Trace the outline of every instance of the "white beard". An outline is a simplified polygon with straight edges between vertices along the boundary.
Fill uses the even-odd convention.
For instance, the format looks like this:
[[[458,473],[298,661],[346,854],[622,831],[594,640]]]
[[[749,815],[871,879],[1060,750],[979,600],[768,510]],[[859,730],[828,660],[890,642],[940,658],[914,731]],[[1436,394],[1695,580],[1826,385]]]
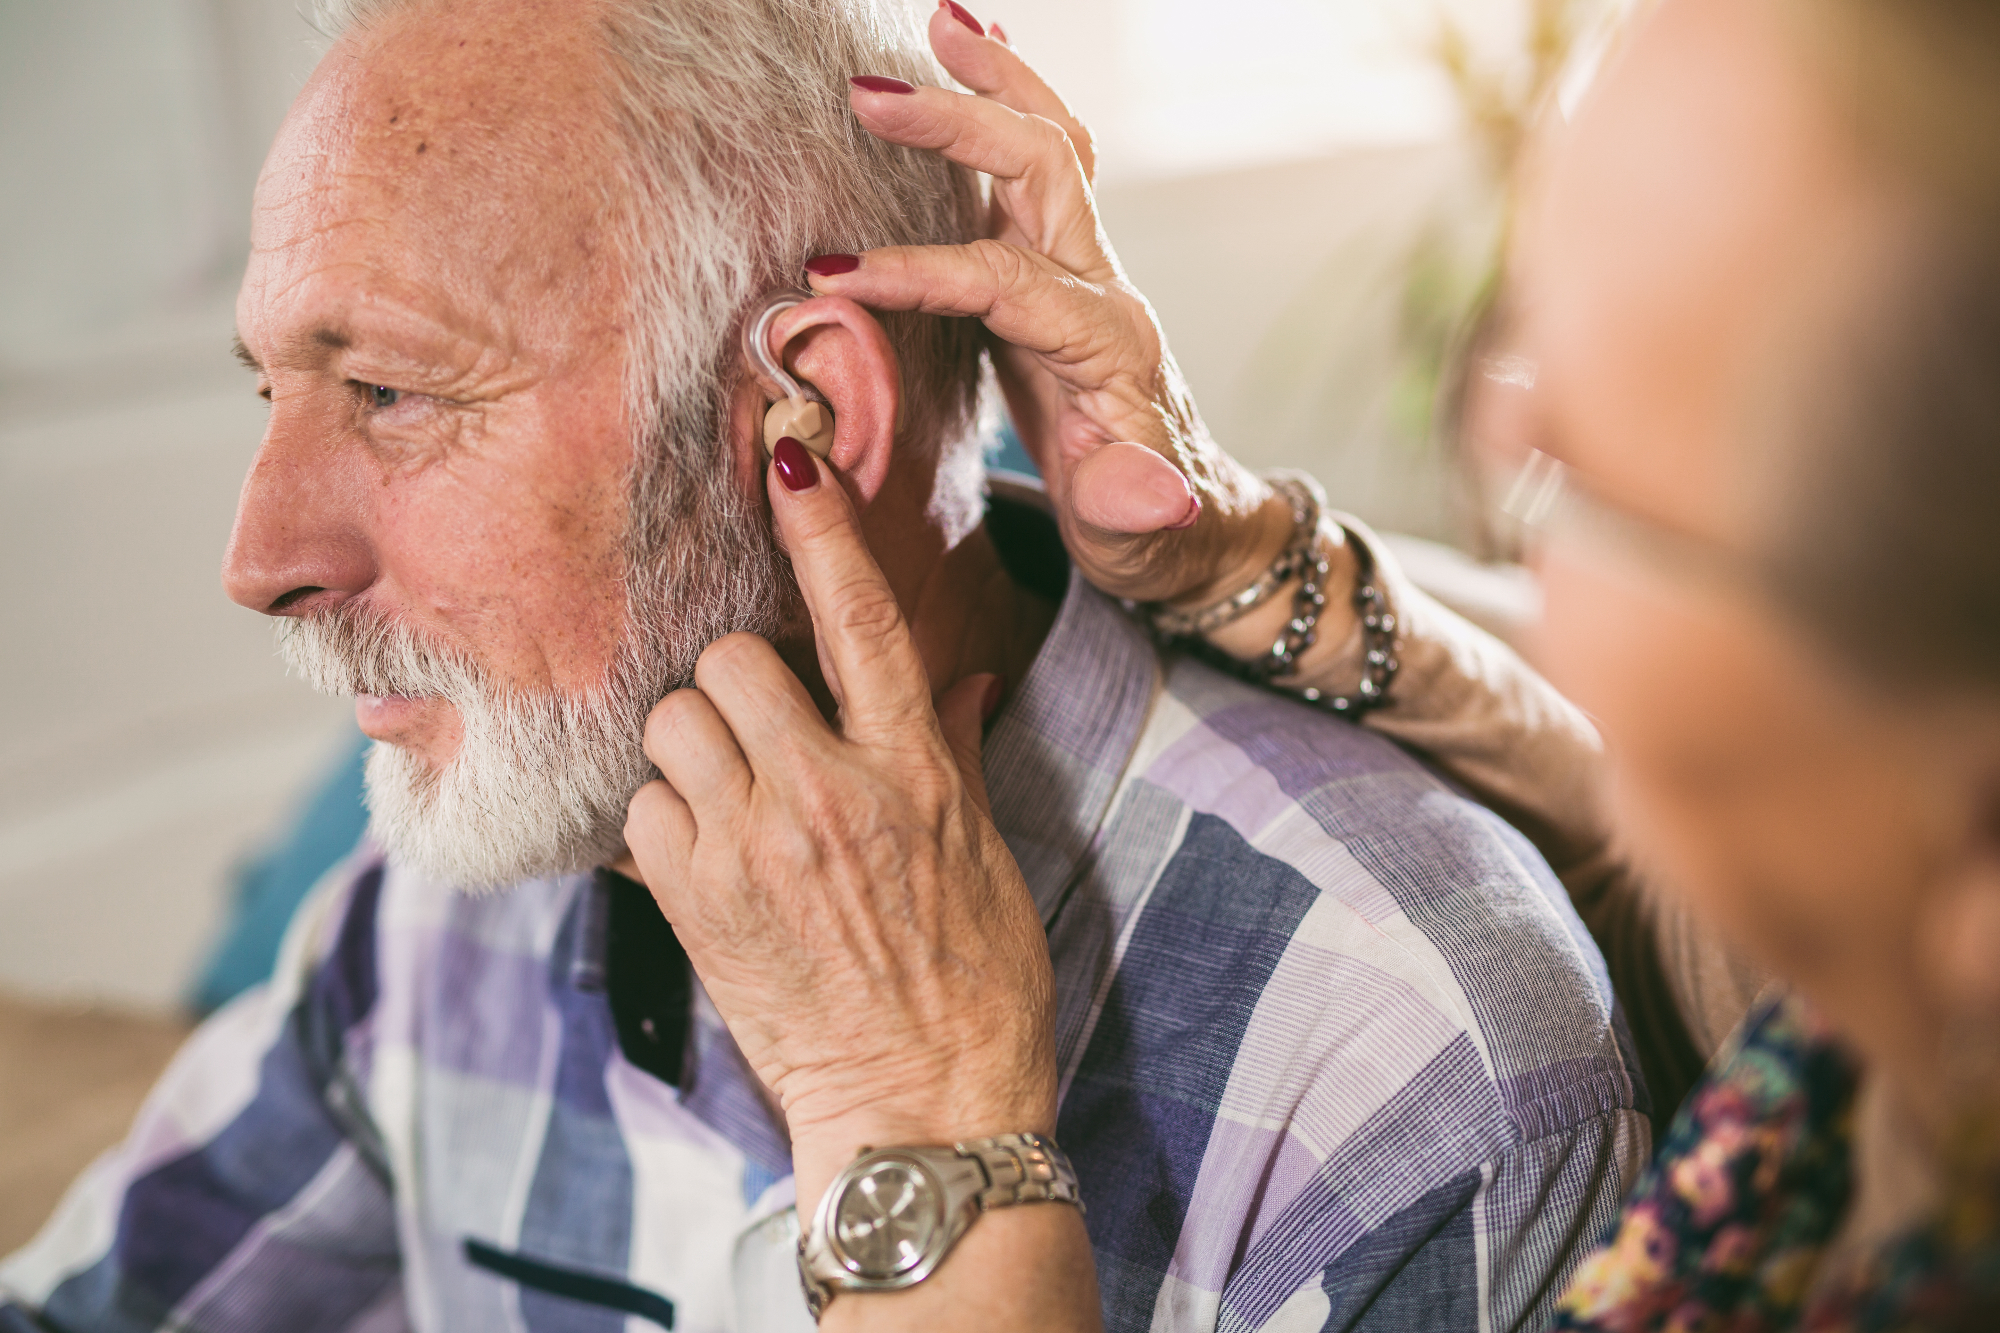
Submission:
[[[474,892],[546,876],[576,872],[616,859],[624,851],[623,828],[630,797],[657,773],[641,749],[645,719],[660,697],[690,681],[705,645],[735,628],[770,634],[791,586],[781,558],[757,559],[753,548],[717,565],[723,577],[710,579],[689,569],[690,560],[652,580],[654,595],[629,598],[624,641],[600,684],[586,692],[504,690],[464,653],[424,638],[358,602],[276,624],[279,652],[295,671],[321,692],[443,699],[456,707],[463,729],[458,751],[440,767],[393,745],[377,742],[366,761],[366,786],[371,832],[395,861],[434,880]],[[667,603],[666,586],[702,582],[670,615],[642,608]]]
[[[574,700],[551,692],[497,702],[486,696],[454,695],[464,735],[457,753],[439,770],[408,750],[380,742],[373,746],[366,765],[366,796],[372,832],[395,859],[429,878],[471,890],[490,889],[545,875],[567,873],[615,860],[624,850],[622,828],[629,799],[654,773],[640,746],[646,708],[606,692]]]

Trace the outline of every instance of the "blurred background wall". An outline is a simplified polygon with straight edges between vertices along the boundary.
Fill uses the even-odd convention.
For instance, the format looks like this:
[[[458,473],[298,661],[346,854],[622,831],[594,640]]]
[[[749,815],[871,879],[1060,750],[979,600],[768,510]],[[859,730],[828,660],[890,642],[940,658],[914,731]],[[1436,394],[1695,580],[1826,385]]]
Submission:
[[[178,1001],[225,908],[229,870],[266,839],[348,741],[348,704],[315,696],[282,673],[265,622],[224,599],[216,575],[237,489],[260,434],[263,408],[227,353],[234,290],[245,258],[249,195],[268,142],[321,48],[291,0],[0,0],[0,884],[0,991],[168,1010]],[[1599,9],[1580,0],[1203,0],[994,0],[991,13],[1097,131],[1105,220],[1134,279],[1156,304],[1215,435],[1252,464],[1310,467],[1342,503],[1389,529],[1449,543],[1470,532],[1431,422],[1440,366],[1487,274],[1502,219],[1494,116],[1542,89],[1550,16],[1587,44]]]
[[[18,991],[164,1007],[175,1002],[217,919],[229,866],[278,818],[338,738],[346,709],[289,683],[271,653],[269,631],[220,595],[217,572],[238,486],[261,432],[262,407],[228,357],[233,292],[246,255],[249,194],[266,146],[317,54],[290,0],[0,0],[0,608],[0,986]]]

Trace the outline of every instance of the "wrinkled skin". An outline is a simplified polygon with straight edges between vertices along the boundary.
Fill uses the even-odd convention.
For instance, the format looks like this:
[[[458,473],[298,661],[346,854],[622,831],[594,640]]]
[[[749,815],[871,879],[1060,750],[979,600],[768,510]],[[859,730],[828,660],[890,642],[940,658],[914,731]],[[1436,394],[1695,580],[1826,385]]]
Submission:
[[[599,60],[578,24],[542,24],[536,7],[479,5],[352,39],[320,66],[283,127],[256,190],[251,259],[238,302],[238,331],[271,407],[270,425],[245,483],[222,577],[233,600],[270,615],[304,615],[355,597],[466,653],[508,688],[581,690],[599,679],[621,634],[624,477],[631,446],[623,405],[622,269],[605,244],[609,220],[569,180],[605,161]],[[444,764],[456,750],[459,721],[442,699],[361,699],[356,711],[364,732]],[[502,84],[489,76],[495,60],[525,47],[546,77]]]

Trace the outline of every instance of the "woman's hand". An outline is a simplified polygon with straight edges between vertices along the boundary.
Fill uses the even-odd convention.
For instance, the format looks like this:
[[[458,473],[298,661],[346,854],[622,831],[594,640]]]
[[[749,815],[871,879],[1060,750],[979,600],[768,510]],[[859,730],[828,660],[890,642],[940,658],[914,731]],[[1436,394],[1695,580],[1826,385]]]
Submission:
[[[803,1209],[862,1144],[942,1143],[1012,1131],[1054,1132],[1055,1101],[1051,970],[1044,931],[1019,870],[989,817],[979,752],[982,723],[998,678],[981,675],[960,683],[933,709],[927,673],[889,586],[865,546],[846,492],[815,459],[819,482],[801,493],[770,485],[774,515],[817,627],[822,665],[841,709],[836,729],[766,640],[742,633],[717,641],[699,659],[693,688],[671,693],[650,715],[644,749],[664,775],[634,796],[626,829],[628,847],[748,1062],[780,1100],[789,1124]]]
[[[1054,92],[1002,41],[978,31],[946,5],[931,20],[931,44],[945,67],[977,97],[929,87],[901,93],[857,84],[849,99],[865,127],[887,141],[932,150],[993,177],[993,210],[987,238],[958,247],[894,247],[855,257],[821,257],[808,266],[813,288],[880,308],[980,317],[999,341],[994,356],[1014,423],[1048,487],[1069,551],[1091,582],[1120,597],[1199,604],[1250,582],[1286,544],[1289,507],[1210,439],[1150,306],[1124,275],[1099,223],[1091,190],[1095,154],[1088,133]]]
[[[649,717],[644,748],[664,775],[633,797],[624,834],[638,867],[749,1064],[778,1098],[787,1117],[800,1219],[808,1219],[834,1176],[863,1146],[936,1145],[1026,1129],[1052,1135],[1056,1116],[1052,972],[1043,927],[1016,864],[990,819],[980,760],[980,734],[999,681],[983,674],[959,683],[933,709],[928,678],[891,589],[863,542],[849,499],[821,462],[801,452],[819,480],[802,492],[770,484],[774,516],[815,622],[822,668],[840,706],[835,728],[766,641],[746,634],[719,639],[698,661],[695,687],[670,694]],[[1102,1326],[1094,1266],[1079,1210],[1039,1203],[986,1213],[929,1279],[903,1293],[839,1295],[824,1314],[823,1330],[944,1333],[1017,1329],[1051,1333],[1093,1333]]]

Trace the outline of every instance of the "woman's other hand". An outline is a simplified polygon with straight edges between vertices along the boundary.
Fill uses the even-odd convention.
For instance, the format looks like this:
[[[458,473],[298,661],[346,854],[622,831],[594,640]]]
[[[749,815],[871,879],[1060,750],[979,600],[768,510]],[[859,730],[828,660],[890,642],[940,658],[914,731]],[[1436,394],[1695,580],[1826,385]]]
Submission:
[[[930,22],[931,44],[946,69],[977,96],[933,88],[885,92],[895,81],[859,79],[849,98],[864,127],[887,141],[928,149],[993,177],[993,203],[987,238],[962,246],[884,248],[858,256],[819,257],[807,265],[813,289],[881,308],[979,317],[996,338],[995,361],[1013,421],[1047,486],[1070,553],[1090,581],[1110,593],[1139,600],[1199,604],[1250,582],[1286,544],[1291,520],[1287,504],[1211,441],[1150,305],[1126,278],[1099,223],[1091,187],[1095,163],[1091,136],[1060,99],[1011,48],[958,7],[942,4]]]
[[[822,669],[840,707],[831,725],[766,640],[739,634],[717,641],[698,661],[695,687],[670,694],[649,717],[644,748],[664,776],[634,795],[625,831],[629,849],[744,1056],[779,1099],[787,1119],[800,1218],[809,1218],[834,1176],[863,1146],[938,1145],[1020,1130],[1053,1134],[1056,1114],[1052,971],[1043,927],[1019,870],[990,818],[979,754],[983,721],[999,691],[997,677],[976,675],[945,693],[934,711],[928,678],[899,606],[861,536],[849,498],[823,465],[800,449],[818,480],[802,492],[770,484],[773,512],[816,626]],[[1061,1204],[1036,1204],[985,1213],[932,1276],[906,1292],[838,1295],[821,1321],[825,1331],[956,1333],[1000,1329],[1095,1333],[1101,1326],[1098,1286],[1081,1212]]]
[[[644,749],[664,775],[634,796],[626,828],[628,847],[748,1062],[780,1100],[790,1128],[802,1210],[862,1145],[946,1143],[1010,1131],[1054,1132],[1055,1102],[1051,969],[1043,927],[1016,864],[989,817],[980,757],[982,724],[1000,682],[987,674],[963,680],[933,707],[928,677],[891,589],[866,547],[845,491],[815,459],[819,481],[803,492],[770,485],[774,514],[817,628],[822,665],[840,708],[833,726],[766,640],[743,633],[720,639],[699,658],[694,687],[667,695],[648,719]]]

